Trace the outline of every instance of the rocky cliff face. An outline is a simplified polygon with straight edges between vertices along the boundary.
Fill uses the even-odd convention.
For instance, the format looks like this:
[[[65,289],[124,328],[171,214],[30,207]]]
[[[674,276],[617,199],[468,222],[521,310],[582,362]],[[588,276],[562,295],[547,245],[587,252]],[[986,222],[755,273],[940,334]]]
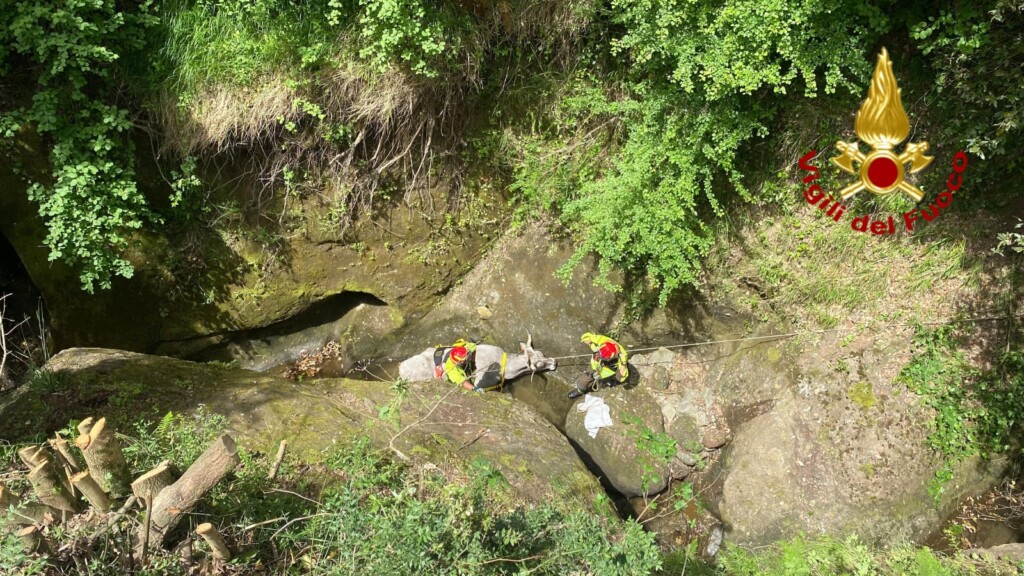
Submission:
[[[89,295],[82,291],[75,272],[59,262],[50,262],[43,240],[47,234],[34,206],[27,199],[25,182],[14,171],[14,167],[45,177],[45,156],[29,134],[14,149],[14,156],[0,167],[0,232],[10,241],[48,306],[55,347],[101,346],[186,357],[212,347],[320,326],[321,330],[312,339],[337,338],[352,326],[353,320],[328,328],[362,302],[387,307],[357,319],[356,324],[372,323],[383,333],[421,315],[471,267],[495,232],[485,226],[466,226],[456,233],[443,211],[430,208],[447,204],[448,190],[435,189],[410,199],[409,203],[387,202],[374,207],[373,213],[342,231],[333,211],[338,208],[317,197],[292,198],[287,206],[274,204],[255,217],[228,206],[214,225],[162,226],[139,232],[134,239],[136,248],[128,257],[136,268],[132,280],[116,278],[112,289]],[[162,206],[169,194],[154,164],[142,168],[153,205]],[[236,348],[233,354],[261,367],[287,360],[268,349]],[[468,210],[492,212],[503,203],[497,194],[485,190],[473,195]],[[307,316],[297,327],[295,319]]]

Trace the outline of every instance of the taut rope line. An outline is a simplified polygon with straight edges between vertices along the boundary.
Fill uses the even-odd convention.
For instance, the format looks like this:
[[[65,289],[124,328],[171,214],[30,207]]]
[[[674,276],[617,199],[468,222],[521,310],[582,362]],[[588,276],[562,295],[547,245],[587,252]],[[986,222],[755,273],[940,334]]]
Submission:
[[[848,327],[802,331],[760,336],[726,339],[722,340],[686,343],[643,348],[628,349],[630,353],[653,351],[663,348],[668,349],[694,347],[729,343],[789,338],[797,336],[857,330],[862,328],[858,326]],[[997,320],[1004,320],[1024,317],[1024,314],[970,318],[959,320],[911,323],[893,323],[883,324],[871,329],[875,331],[879,331],[885,328],[898,327],[909,327],[923,325],[944,325],[960,323],[970,323]],[[554,360],[591,357],[594,353],[572,355],[550,358]]]

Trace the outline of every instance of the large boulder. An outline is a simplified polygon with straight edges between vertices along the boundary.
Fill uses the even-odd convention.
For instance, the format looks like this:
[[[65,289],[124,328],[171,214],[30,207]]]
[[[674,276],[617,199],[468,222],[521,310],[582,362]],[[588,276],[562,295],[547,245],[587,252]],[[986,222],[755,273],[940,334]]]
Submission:
[[[669,463],[674,453],[665,455],[664,451],[671,443],[665,433],[660,406],[646,390],[638,387],[631,390],[618,386],[593,393],[608,405],[612,422],[611,426],[600,428],[595,437],[591,437],[584,426],[585,413],[575,408],[569,411],[566,421],[566,435],[590,458],[616,490],[626,496],[637,496],[658,493],[665,489],[670,478]]]
[[[725,458],[726,475],[720,507],[722,519],[730,527],[729,540],[742,545],[761,545],[802,532],[838,534],[855,533],[866,541],[923,541],[944,518],[943,506],[936,507],[927,489],[939,462],[925,446],[927,412],[912,398],[883,396],[884,408],[858,406],[854,401],[835,400],[823,402],[786,393],[769,412],[758,416],[741,427]],[[947,505],[953,496],[961,496],[968,483],[981,479],[976,471],[965,465],[944,501]]]
[[[446,460],[485,461],[495,468],[522,497],[541,502],[560,502],[572,506],[592,507],[602,489],[558,430],[528,406],[506,395],[473,393],[435,381],[411,385],[402,393],[388,383],[337,379],[321,379],[298,383],[246,370],[107,349],[68,349],[53,357],[47,366],[62,381],[58,390],[24,386],[0,406],[0,438],[12,440],[65,427],[69,419],[105,415],[121,426],[143,417],[157,419],[168,411],[188,412],[203,404],[212,413],[225,415],[239,443],[250,450],[272,451],[280,440],[288,439],[290,452],[313,460],[338,444],[363,436],[400,457],[438,462]]]
[[[757,547],[799,533],[843,535],[853,532],[869,542],[922,541],[937,529],[954,504],[966,494],[985,490],[998,470],[989,470],[975,460],[962,464],[937,503],[928,491],[941,461],[926,443],[934,413],[895,379],[909,358],[910,330],[853,337],[836,333],[822,335],[801,343],[800,348],[780,341],[739,349],[710,373],[709,383],[718,397],[731,399],[726,409],[735,438],[724,450],[722,496],[718,507],[730,542]]]

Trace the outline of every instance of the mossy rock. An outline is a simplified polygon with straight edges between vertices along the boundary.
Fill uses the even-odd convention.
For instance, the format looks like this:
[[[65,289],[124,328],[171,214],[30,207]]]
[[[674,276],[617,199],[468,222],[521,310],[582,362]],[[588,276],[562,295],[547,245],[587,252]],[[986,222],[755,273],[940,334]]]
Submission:
[[[675,450],[666,458],[658,448],[669,448],[671,441],[665,433],[661,409],[655,400],[641,387],[629,390],[624,387],[599,390],[594,394],[604,399],[610,410],[612,426],[599,429],[596,436],[592,439],[584,427],[585,413],[574,408],[569,411],[566,422],[566,434],[589,456],[611,484],[625,496],[635,496],[657,494],[666,488],[669,478],[669,462]]]
[[[412,384],[401,401],[388,383],[338,379],[319,379],[298,383],[245,370],[114,350],[77,348],[63,351],[51,360],[47,368],[60,377],[59,390],[24,387],[0,406],[0,439],[19,440],[43,432],[48,434],[86,416],[105,416],[121,427],[142,418],[155,420],[169,411],[188,413],[201,404],[211,413],[223,415],[240,444],[251,451],[272,452],[280,440],[288,440],[289,454],[311,460],[358,437],[368,437],[374,445],[411,458],[468,463],[481,458],[492,464],[522,499],[592,509],[602,489],[558,430],[525,404],[497,393],[474,394],[438,381]]]

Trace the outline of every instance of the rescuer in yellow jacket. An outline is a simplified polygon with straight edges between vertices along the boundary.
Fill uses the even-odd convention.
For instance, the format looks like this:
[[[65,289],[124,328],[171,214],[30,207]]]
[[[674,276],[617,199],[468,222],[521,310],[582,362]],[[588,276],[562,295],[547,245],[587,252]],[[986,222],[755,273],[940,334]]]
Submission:
[[[460,339],[453,344],[444,354],[442,365],[445,377],[451,382],[472,391],[474,385],[471,376],[475,370],[474,362],[477,344]]]
[[[628,364],[628,352],[623,346],[609,337],[588,332],[583,334],[581,342],[589,345],[593,354],[590,364],[591,372],[575,384],[577,388],[569,393],[569,398],[576,398],[585,394],[588,389],[596,389],[602,386],[609,387],[626,381],[629,377]]]

